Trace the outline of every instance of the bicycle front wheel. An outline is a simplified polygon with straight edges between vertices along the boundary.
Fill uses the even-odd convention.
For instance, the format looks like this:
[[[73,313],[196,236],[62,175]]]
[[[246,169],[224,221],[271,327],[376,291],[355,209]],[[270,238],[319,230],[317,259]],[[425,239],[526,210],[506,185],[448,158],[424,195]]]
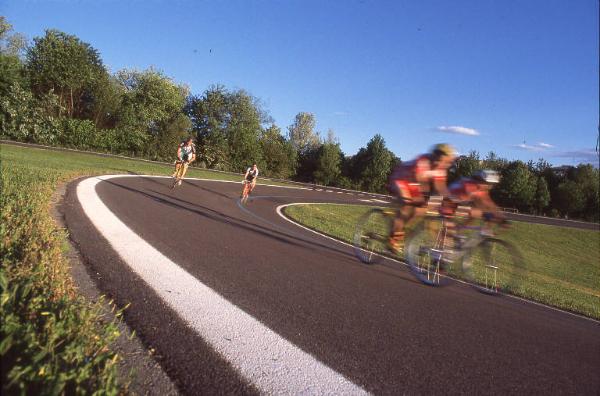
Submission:
[[[386,246],[393,226],[393,216],[380,209],[372,209],[361,217],[356,227],[354,238],[354,251],[358,259],[367,264],[373,264],[381,260],[381,254],[385,253],[387,248]]]
[[[508,293],[516,291],[522,278],[523,258],[515,247],[506,241],[494,238],[486,238],[479,244],[468,251],[463,258],[462,266],[464,275],[474,288],[483,293],[488,294]]]
[[[450,280],[446,274],[452,265],[453,253],[447,246],[449,238],[447,234],[447,228],[444,221],[440,218],[431,218],[423,221],[411,232],[406,243],[405,256],[408,262],[412,274],[423,283],[431,286],[444,285]]]

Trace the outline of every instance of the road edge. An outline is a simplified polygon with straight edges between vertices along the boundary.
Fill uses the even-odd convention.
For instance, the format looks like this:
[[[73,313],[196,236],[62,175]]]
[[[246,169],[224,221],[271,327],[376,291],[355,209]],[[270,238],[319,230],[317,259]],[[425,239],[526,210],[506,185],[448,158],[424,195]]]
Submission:
[[[181,394],[173,382],[161,366],[152,356],[152,351],[148,350],[133,330],[124,321],[117,318],[113,309],[109,303],[103,299],[103,294],[89,274],[89,267],[85,264],[80,252],[70,237],[65,220],[63,207],[68,185],[80,181],[88,176],[83,176],[59,184],[56,188],[51,199],[50,214],[58,228],[66,233],[65,241],[69,250],[63,253],[69,264],[69,272],[73,280],[78,294],[91,303],[100,302],[104,315],[101,320],[108,322],[113,321],[117,323],[120,335],[112,346],[121,357],[118,367],[119,381],[126,386],[127,392],[142,395],[156,394],[172,396]]]

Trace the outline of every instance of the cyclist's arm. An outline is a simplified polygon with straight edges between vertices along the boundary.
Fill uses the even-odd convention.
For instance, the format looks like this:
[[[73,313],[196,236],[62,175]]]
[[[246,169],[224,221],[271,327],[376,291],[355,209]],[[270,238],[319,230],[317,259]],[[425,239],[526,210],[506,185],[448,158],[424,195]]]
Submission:
[[[181,153],[181,146],[178,146],[177,155],[178,160],[182,161],[180,160],[182,160]]]

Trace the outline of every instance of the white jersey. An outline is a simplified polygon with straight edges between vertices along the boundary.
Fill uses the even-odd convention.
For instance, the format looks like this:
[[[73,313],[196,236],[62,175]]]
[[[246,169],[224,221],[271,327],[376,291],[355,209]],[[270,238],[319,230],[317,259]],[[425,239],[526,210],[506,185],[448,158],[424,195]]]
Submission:
[[[258,169],[253,170],[252,167],[249,167],[246,172],[247,174],[246,180],[251,181],[252,181],[257,177],[259,172]]]
[[[182,160],[185,161],[191,160],[192,156],[196,154],[195,147],[195,146],[192,142],[192,144],[188,146],[185,142],[182,142],[179,146]]]

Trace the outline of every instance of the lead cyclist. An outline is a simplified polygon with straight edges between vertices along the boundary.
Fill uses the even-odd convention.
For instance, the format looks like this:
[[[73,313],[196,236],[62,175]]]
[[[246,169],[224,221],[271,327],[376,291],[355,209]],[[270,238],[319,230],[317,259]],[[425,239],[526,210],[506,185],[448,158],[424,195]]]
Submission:
[[[179,144],[177,152],[177,160],[175,164],[175,170],[172,177],[177,177],[179,171],[183,165],[183,169],[177,184],[181,186],[181,181],[184,177],[188,167],[191,162],[195,161],[196,157],[196,151],[192,136],[187,138],[187,139]]]

